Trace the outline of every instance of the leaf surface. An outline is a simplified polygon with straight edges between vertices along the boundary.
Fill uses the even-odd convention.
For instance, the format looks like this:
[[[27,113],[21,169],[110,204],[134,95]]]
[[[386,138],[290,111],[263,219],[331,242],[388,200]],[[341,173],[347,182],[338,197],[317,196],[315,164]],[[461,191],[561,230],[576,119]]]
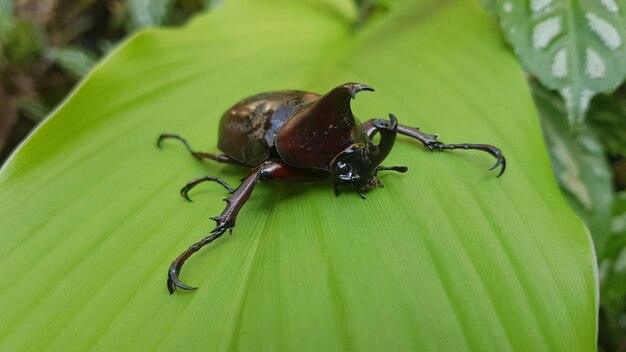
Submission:
[[[287,350],[291,351],[322,350],[591,350],[595,346],[597,294],[592,245],[582,225],[564,202],[554,181],[529,92],[520,68],[502,43],[496,28],[477,3],[461,1],[400,1],[356,33],[352,26],[358,15],[351,2],[232,1],[179,30],[149,30],[139,33],[97,66],[68,100],[47,119],[0,171],[0,262],[6,270],[0,277],[0,350]],[[217,174],[234,185],[246,172],[240,168],[194,161],[179,144],[169,143],[160,151],[154,144],[159,133],[174,132],[186,136],[196,149],[216,151],[218,121],[223,111],[245,96],[274,89],[304,89],[321,93],[350,80],[375,86],[376,93],[361,93],[352,108],[360,120],[395,113],[401,123],[440,133],[442,141],[488,143],[500,146],[508,159],[508,170],[500,179],[485,169],[494,161],[483,153],[460,151],[430,154],[416,142],[400,136],[385,165],[408,165],[409,173],[382,175],[386,187],[369,192],[366,202],[350,191],[335,198],[330,182],[300,184],[262,183],[241,212],[233,236],[226,236],[188,260],[181,279],[201,289],[169,296],[165,286],[166,269],[173,258],[213,228],[211,217],[222,211],[224,190],[214,185],[203,185],[193,192],[194,203],[185,202],[177,192],[190,178]]]

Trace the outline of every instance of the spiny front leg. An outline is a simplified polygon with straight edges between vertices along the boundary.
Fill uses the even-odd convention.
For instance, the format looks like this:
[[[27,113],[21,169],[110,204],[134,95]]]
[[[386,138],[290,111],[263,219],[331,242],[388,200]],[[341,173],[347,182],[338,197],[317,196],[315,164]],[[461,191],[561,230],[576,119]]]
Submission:
[[[250,196],[255,186],[258,181],[280,180],[288,182],[303,182],[323,179],[327,177],[327,173],[295,168],[277,160],[269,160],[253,169],[229,198],[225,199],[228,204],[220,216],[212,218],[217,223],[211,234],[191,246],[171,263],[168,273],[167,286],[170,293],[172,293],[178,288],[186,290],[194,290],[195,288],[185,284],[180,281],[179,276],[182,266],[189,257],[206,245],[223,235],[228,230],[232,230],[235,225],[235,221],[238,214],[241,209]],[[220,182],[211,178],[197,179],[200,180],[194,184],[201,183],[204,179]]]
[[[212,230],[210,235],[195,243],[177,257],[171,264],[168,271],[167,286],[171,295],[178,288],[186,290],[193,290],[197,287],[192,287],[185,284],[180,281],[179,276],[182,266],[189,257],[206,245],[212,242],[224,234],[227,230],[231,230],[235,226],[235,222],[237,215],[245,203],[249,198],[258,180],[262,170],[260,166],[251,171],[251,173],[244,179],[239,187],[234,192],[231,197],[224,199],[227,203],[226,207],[219,217],[210,218],[216,222],[216,227]]]
[[[444,150],[461,149],[470,150],[470,149],[483,151],[488,153],[494,157],[497,161],[488,170],[492,170],[501,165],[501,169],[497,177],[500,177],[504,172],[506,168],[506,160],[499,148],[491,145],[483,144],[445,144],[437,140],[438,136],[424,133],[417,128],[413,128],[399,124],[398,129],[398,133],[412,137],[423,143],[425,147],[432,151],[433,150]]]

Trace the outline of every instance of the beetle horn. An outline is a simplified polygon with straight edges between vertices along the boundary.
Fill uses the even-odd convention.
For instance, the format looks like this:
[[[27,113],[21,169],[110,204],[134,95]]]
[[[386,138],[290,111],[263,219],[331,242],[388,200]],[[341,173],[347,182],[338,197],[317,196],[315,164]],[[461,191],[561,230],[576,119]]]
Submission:
[[[373,152],[371,158],[374,165],[379,165],[388,155],[392,149],[394,145],[396,139],[398,126],[397,120],[394,114],[389,114],[390,121],[380,119],[374,120],[373,125],[381,135],[380,142],[377,147]]]
[[[348,90],[353,100],[356,98],[356,94],[361,91],[375,91],[374,88],[368,85],[360,83],[347,83],[342,86]]]

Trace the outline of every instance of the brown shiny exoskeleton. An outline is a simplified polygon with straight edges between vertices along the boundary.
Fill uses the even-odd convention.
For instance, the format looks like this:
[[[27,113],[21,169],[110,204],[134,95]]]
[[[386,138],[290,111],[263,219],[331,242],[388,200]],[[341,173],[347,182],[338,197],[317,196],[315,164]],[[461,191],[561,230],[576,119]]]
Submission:
[[[405,173],[408,169],[404,166],[379,166],[391,151],[398,133],[415,138],[430,150],[462,149],[473,149],[487,152],[497,159],[490,170],[502,165],[499,176],[505,171],[506,163],[501,151],[494,146],[482,144],[445,144],[437,140],[437,136],[423,133],[418,129],[398,124],[395,115],[389,114],[390,120],[372,119],[361,124],[352,114],[350,102],[360,90],[374,91],[369,85],[357,83],[346,83],[335,88],[324,95],[301,91],[286,91],[263,93],[244,99],[225,112],[220,122],[218,147],[224,154],[217,154],[194,151],[182,137],[174,134],[162,134],[157,141],[159,148],[164,139],[172,138],[180,140],[196,159],[211,159],[218,162],[234,164],[251,168],[237,189],[232,188],[220,178],[209,176],[191,180],[180,192],[189,201],[188,191],[203,181],[215,181],[225,187],[232,195],[224,201],[228,204],[220,216],[212,218],[217,223],[211,234],[193,245],[173,261],[168,272],[167,286],[171,294],[178,288],[189,290],[196,289],[182,283],[178,277],[182,265],[190,256],[234,227],[237,215],[250,196],[258,181],[276,180],[290,182],[305,182],[332,178],[336,196],[341,185],[353,186],[361,197],[365,198],[364,193],[377,185],[383,187],[377,176],[378,171],[389,170]],[[379,143],[375,144],[372,139],[377,133],[381,135]]]

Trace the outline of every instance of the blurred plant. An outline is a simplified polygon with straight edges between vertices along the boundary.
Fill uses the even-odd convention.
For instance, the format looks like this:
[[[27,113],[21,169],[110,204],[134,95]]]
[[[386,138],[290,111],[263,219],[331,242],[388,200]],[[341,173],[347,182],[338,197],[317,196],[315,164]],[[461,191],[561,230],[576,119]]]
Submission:
[[[31,129],[56,106],[100,58],[130,33],[141,28],[160,25],[176,25],[184,22],[194,13],[215,7],[222,1],[214,0],[161,0],[157,1],[135,0],[110,0],[104,1],[86,0],[78,2],[45,0],[0,0],[0,164]]]
[[[583,125],[579,128],[577,135],[573,137],[568,128],[565,104],[556,93],[550,91],[534,80],[530,82],[537,110],[541,119],[542,128],[552,163],[554,174],[563,194],[570,205],[585,222],[592,234],[597,248],[601,248],[609,235],[611,214],[611,209],[613,202],[613,185],[611,171],[602,138],[591,126]],[[599,104],[594,104],[592,111],[599,108]],[[595,115],[591,113],[590,120]]]
[[[611,234],[601,252],[599,260],[599,268],[601,283],[600,291],[602,296],[599,320],[602,328],[599,332],[599,344],[606,351],[623,351],[626,345],[626,337],[624,333],[626,329],[626,207],[626,192],[622,191],[616,194],[611,224]]]

